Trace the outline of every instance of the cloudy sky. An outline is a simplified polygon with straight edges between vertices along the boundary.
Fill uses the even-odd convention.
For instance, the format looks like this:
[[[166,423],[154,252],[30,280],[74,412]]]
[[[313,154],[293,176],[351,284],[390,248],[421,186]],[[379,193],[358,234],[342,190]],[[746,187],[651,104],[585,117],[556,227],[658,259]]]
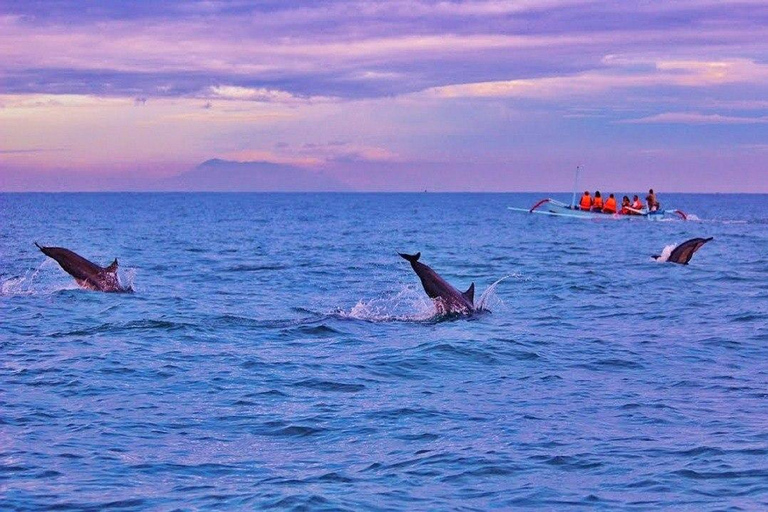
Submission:
[[[571,190],[575,166],[583,165],[582,184],[588,188],[624,190],[768,192],[768,4],[761,0],[592,1],[588,0],[372,1],[128,1],[4,0],[0,6],[0,190],[129,190],[153,188],[154,183],[213,158],[293,164],[335,177],[357,190],[541,191]]]

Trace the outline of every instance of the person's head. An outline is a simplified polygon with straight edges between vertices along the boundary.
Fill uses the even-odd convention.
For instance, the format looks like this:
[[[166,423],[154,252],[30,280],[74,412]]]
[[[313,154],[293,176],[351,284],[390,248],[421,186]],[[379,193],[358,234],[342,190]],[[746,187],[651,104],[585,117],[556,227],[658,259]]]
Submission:
[[[588,196],[590,195],[589,191],[585,191],[584,194],[584,195]]]
[[[638,195],[634,195],[633,198],[633,200],[639,200],[639,199]]]
[[[595,193],[595,197],[601,197],[601,195],[600,191],[596,191]]]
[[[629,201],[629,200],[628,196],[624,195],[622,201],[630,202]]]
[[[649,190],[649,194],[654,194],[654,192],[652,188],[650,189]]]
[[[609,196],[609,198],[614,198],[614,194],[612,193],[610,193]]]

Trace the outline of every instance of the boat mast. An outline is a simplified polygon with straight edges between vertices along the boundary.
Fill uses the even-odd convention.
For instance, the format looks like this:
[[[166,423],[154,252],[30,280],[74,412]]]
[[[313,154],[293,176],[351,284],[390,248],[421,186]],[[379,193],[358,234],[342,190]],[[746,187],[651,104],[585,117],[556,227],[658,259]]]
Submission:
[[[571,209],[575,209],[576,203],[576,196],[578,188],[579,177],[581,169],[581,165],[577,165],[576,169],[574,185],[572,198]]]

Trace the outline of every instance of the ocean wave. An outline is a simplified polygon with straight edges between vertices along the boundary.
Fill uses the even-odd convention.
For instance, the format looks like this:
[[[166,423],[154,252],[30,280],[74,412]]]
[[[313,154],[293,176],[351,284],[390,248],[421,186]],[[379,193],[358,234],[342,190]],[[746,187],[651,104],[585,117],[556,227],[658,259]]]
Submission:
[[[99,334],[117,334],[132,331],[154,331],[169,332],[181,330],[190,330],[202,329],[198,324],[158,319],[147,319],[122,322],[108,322],[89,328],[60,331],[54,331],[46,335],[55,338],[64,337],[87,336]]]
[[[739,200],[688,197],[685,206],[723,223],[594,223],[504,214],[508,196],[438,195],[140,195],[34,195],[40,214],[8,227],[0,257],[1,429],[5,435],[3,508],[23,510],[76,509],[261,509],[268,508],[349,510],[540,509],[764,509],[768,436],[761,407],[768,397],[764,367],[768,352],[765,234],[762,223],[739,223]],[[114,295],[82,291],[53,261],[15,249],[45,228],[57,239],[77,235],[97,253],[115,252],[137,269],[138,294]],[[429,253],[450,282],[477,283],[478,301],[493,313],[443,318],[392,249],[406,246]],[[699,236],[701,228],[720,241],[697,254],[689,267],[650,265],[649,256],[671,242]],[[156,219],[172,219],[172,230]]]
[[[352,393],[356,393],[364,390],[366,386],[359,384],[354,384],[330,381],[319,379],[305,379],[291,384],[292,387],[304,388],[314,390],[331,392]]]

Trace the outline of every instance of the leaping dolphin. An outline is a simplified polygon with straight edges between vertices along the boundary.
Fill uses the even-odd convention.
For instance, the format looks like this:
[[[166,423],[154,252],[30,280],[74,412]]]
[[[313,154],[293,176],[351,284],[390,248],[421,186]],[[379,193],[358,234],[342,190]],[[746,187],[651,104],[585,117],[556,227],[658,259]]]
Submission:
[[[36,246],[47,256],[53,259],[69,274],[74,277],[79,286],[90,290],[108,292],[122,292],[131,291],[130,288],[121,287],[117,274],[118,262],[116,258],[108,267],[103,268],[91,262],[79,255],[65,248],[57,247],[42,247],[35,241]]]
[[[420,279],[424,289],[427,294],[434,302],[439,314],[468,314],[475,311],[474,303],[474,283],[472,283],[466,292],[461,292],[448,283],[432,269],[428,266],[418,261],[421,254],[420,252],[413,255],[397,253],[403,258],[410,262],[412,267],[416,274]]]
[[[682,243],[673,249],[666,261],[680,264],[687,265],[696,251],[697,251],[706,243],[713,240],[713,236],[708,238],[693,238]],[[661,258],[659,254],[652,257],[657,260]]]

